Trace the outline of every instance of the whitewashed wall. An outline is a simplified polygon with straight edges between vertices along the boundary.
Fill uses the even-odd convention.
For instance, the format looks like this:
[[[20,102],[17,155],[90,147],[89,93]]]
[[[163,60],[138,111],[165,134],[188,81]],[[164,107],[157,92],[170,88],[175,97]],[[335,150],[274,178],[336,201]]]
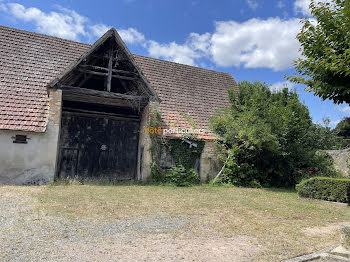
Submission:
[[[60,90],[55,91],[51,90],[50,95],[50,102],[49,119],[46,131],[42,133],[34,132],[27,132],[7,130],[0,130],[0,184],[42,184],[49,183],[54,177],[57,154],[58,141],[61,115],[62,96]],[[29,139],[27,144],[21,144],[13,143],[13,137],[16,135],[26,135]]]

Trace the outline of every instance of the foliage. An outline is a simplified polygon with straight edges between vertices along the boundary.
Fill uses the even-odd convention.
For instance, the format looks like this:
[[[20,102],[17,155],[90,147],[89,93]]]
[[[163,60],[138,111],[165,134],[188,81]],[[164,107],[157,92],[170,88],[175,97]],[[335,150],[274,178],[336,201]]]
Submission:
[[[165,175],[165,181],[163,182],[174,184],[177,186],[188,186],[199,183],[198,175],[197,174],[193,168],[186,170],[184,166],[180,165],[178,165],[170,168]]]
[[[197,139],[192,139],[191,142],[196,144],[198,146],[196,147],[194,146],[190,147],[188,143],[183,140],[178,138],[173,138],[175,139],[168,139],[166,146],[170,152],[174,160],[176,165],[180,165],[184,166],[186,170],[187,170],[193,167],[196,159],[199,158],[202,152],[204,147],[205,141]]]
[[[239,91],[229,90],[230,108],[219,112],[211,120],[212,131],[218,135],[218,143],[225,149],[226,155],[221,159],[226,162],[222,180],[238,186],[274,186],[291,187],[300,181],[301,174],[297,172],[312,167],[326,168],[327,165],[331,165],[325,157],[321,157],[316,154],[317,149],[329,149],[335,146],[332,141],[322,144],[324,132],[322,127],[313,123],[309,114],[308,108],[300,102],[296,92],[285,89],[279,92],[271,92],[268,85],[258,82],[252,83],[245,81],[239,83]],[[320,172],[327,173],[325,169]]]
[[[151,170],[153,181],[157,183],[161,183],[164,182],[164,176],[163,171],[155,161],[152,161],[151,166]]]
[[[237,151],[239,150],[238,147],[236,147],[227,150],[227,158],[225,162],[225,167],[223,175],[216,179],[215,184],[219,183],[237,185],[237,186],[252,187],[258,188],[261,187],[260,182],[255,178],[258,176],[256,168],[250,168],[249,163],[242,163],[238,164],[237,157],[239,153]]]
[[[319,199],[331,201],[342,202],[346,203],[349,201],[350,187],[350,179],[344,179],[346,178],[341,179],[324,177],[314,177],[307,180],[302,181],[301,183],[296,186],[298,192],[300,197]]]
[[[309,167],[301,169],[298,170],[298,175],[295,182],[299,183],[303,180],[308,179],[314,177],[326,177],[341,178],[342,176],[334,167],[333,159],[327,152],[321,151],[317,151],[312,159],[310,160]]]
[[[314,134],[315,149],[316,148],[322,150],[336,150],[341,149],[345,146],[345,142],[344,138],[340,136],[333,130],[329,127],[330,120],[328,119],[324,119],[323,122],[324,122],[324,126],[320,124],[314,124],[311,128],[310,132]]]
[[[293,82],[308,85],[310,91],[316,92],[314,93],[323,99],[330,99],[337,103],[345,102],[350,103],[350,12],[350,1],[344,0],[333,0],[329,3],[320,1],[312,1],[310,5],[312,15],[316,20],[305,18],[302,20],[303,26],[301,32],[296,36],[302,47],[302,57],[295,61],[295,67],[296,73],[292,76],[286,77]]]
[[[333,133],[344,140],[345,141],[345,145],[348,146],[350,145],[350,117],[345,117],[344,119],[339,122],[335,128],[334,127]]]
[[[178,185],[188,185],[195,182],[194,177],[198,180],[197,175],[193,168],[196,159],[200,157],[204,147],[205,141],[197,138],[195,135],[192,135],[180,138],[165,138],[160,134],[155,132],[149,134],[151,141],[151,148],[150,148],[152,160],[151,167],[151,171],[154,181],[160,183],[172,183]],[[166,150],[173,158],[176,166],[172,167],[167,173],[159,166],[161,150]],[[150,127],[156,127],[154,128],[162,127],[162,121],[161,114],[157,108],[150,116]],[[185,118],[194,129],[196,128],[194,120],[188,115],[184,114]],[[198,146],[191,146],[183,139],[190,139],[190,143],[194,143]],[[182,178],[178,177],[181,175],[185,176]]]

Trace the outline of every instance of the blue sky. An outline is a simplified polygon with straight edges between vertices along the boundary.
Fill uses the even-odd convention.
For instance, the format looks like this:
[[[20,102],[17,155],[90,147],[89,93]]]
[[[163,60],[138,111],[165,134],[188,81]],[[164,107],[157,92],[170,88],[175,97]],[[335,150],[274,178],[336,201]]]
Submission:
[[[300,56],[298,41],[294,38],[300,29],[300,17],[309,17],[310,13],[308,9],[309,0],[222,0],[218,1],[206,0],[116,0],[92,1],[87,0],[33,1],[17,1],[0,0],[0,24],[21,29],[52,35],[82,42],[92,43],[110,27],[116,27],[132,53],[139,54],[231,73],[237,81],[248,80],[253,81],[258,80],[271,84],[273,89],[278,89],[286,86],[296,89],[301,99],[309,108],[314,122],[321,122],[324,117],[330,118],[332,127],[341,119],[350,114],[350,107],[346,105],[335,105],[330,101],[323,101],[312,94],[304,91],[304,87],[286,82],[284,75],[293,73],[292,62]]]

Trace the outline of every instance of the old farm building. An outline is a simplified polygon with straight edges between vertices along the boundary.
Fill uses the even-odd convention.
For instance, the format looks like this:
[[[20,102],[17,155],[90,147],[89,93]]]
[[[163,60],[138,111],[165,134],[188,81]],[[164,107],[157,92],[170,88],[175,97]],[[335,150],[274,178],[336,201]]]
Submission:
[[[149,125],[150,112],[157,106],[162,117],[162,128],[188,127],[185,115],[191,116],[197,127],[206,130],[210,129],[208,117],[215,111],[227,106],[227,89],[238,85],[229,74],[131,54],[115,29],[111,29],[92,45],[62,39],[45,35],[0,26],[0,183],[29,184],[38,184],[47,183],[56,177],[109,177],[117,179],[151,179],[151,170],[150,139],[145,130]],[[202,132],[198,135],[206,141],[203,151],[197,162],[197,170],[202,180],[215,175],[219,166],[211,132]]]

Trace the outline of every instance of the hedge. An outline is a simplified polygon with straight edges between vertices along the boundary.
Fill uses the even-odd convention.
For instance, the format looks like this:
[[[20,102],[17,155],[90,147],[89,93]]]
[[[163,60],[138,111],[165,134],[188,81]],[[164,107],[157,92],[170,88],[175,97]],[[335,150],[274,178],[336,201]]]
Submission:
[[[338,178],[322,177],[315,177],[302,181],[300,184],[296,185],[296,188],[300,197],[319,199],[324,200],[338,202],[350,203],[350,179],[343,178],[339,179]]]

